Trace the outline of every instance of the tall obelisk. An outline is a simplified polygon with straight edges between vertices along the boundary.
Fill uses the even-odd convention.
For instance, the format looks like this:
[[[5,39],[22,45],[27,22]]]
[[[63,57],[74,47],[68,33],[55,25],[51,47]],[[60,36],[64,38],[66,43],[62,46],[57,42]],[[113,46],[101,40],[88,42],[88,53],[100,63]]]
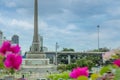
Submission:
[[[42,49],[40,43],[40,37],[38,31],[39,30],[38,27],[38,0],[34,0],[34,32],[32,46],[31,45],[30,50],[26,55],[27,58],[44,58],[47,56],[43,53],[45,52],[42,52]]]
[[[40,44],[38,30],[38,0],[33,0],[35,1],[34,4],[34,33],[32,45],[32,51],[35,52],[40,52]]]

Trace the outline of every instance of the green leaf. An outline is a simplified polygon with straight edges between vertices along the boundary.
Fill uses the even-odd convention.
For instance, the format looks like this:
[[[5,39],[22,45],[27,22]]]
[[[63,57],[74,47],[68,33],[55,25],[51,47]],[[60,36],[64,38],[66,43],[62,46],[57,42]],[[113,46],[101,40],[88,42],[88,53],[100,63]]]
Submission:
[[[55,75],[51,74],[48,76],[48,78],[53,80],[54,76]]]
[[[114,80],[119,80],[120,78],[120,69],[116,69],[115,76]]]
[[[76,79],[78,80],[88,80],[88,77],[84,76],[81,76]]]
[[[64,72],[60,74],[61,76],[61,78],[65,79],[69,79],[69,72]]]
[[[105,73],[109,72],[110,71],[111,73],[112,67],[113,66],[108,65],[110,66],[105,66],[100,70],[100,74],[103,75]]]
[[[10,69],[10,73],[13,74],[15,73],[14,69]]]
[[[4,66],[3,59],[4,61],[4,56],[1,56],[0,54],[0,69],[6,68]]]
[[[99,74],[95,74],[95,73],[91,75],[91,80],[96,80],[99,76]]]
[[[69,74],[69,72],[65,72],[57,74],[52,74],[48,75],[48,78],[52,80],[57,80],[61,78],[61,79],[65,79],[66,80],[70,79]]]

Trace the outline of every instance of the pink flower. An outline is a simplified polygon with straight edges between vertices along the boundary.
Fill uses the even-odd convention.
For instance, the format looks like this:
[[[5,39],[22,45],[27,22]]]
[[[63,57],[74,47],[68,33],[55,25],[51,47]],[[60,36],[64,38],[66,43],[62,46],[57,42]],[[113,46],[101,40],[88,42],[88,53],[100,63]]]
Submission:
[[[10,49],[11,44],[10,41],[4,41],[1,47],[0,48],[0,54],[5,55],[7,51],[11,50]]]
[[[73,69],[74,70],[70,73],[70,77],[76,79],[81,76],[85,76],[88,77],[89,73],[87,72],[89,72],[87,67],[83,67],[81,68],[80,67]]]
[[[120,67],[120,59],[118,59],[114,61],[113,64],[119,67]]]
[[[4,41],[1,47],[0,48],[0,54],[5,55],[6,55],[7,52],[18,53],[20,52],[20,46],[18,45],[11,45],[11,42],[9,41]]]
[[[20,51],[20,46],[18,45],[13,45],[10,47],[10,51],[12,51],[14,53],[19,53]]]
[[[22,62],[22,56],[19,54],[14,54],[10,52],[7,54],[6,60],[5,58],[4,64],[6,68],[10,68],[18,70],[20,69],[20,66]]]

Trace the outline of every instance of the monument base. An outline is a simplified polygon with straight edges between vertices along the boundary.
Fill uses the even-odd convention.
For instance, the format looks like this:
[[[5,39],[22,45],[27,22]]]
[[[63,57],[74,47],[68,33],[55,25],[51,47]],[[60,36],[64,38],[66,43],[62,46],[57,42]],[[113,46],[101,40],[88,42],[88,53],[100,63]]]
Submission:
[[[27,52],[26,56],[27,60],[28,58],[31,59],[45,59],[46,57],[45,53],[43,52]]]
[[[33,72],[37,73],[37,72],[42,74],[43,73],[47,73],[48,71],[52,73],[57,72],[57,67],[55,65],[51,64],[47,65],[41,66],[28,66],[22,65],[21,68],[21,72]]]
[[[55,65],[53,65],[49,64],[49,60],[50,59],[46,58],[46,54],[43,52],[33,52],[29,51],[31,52],[27,52],[26,57],[26,59],[23,59],[22,66],[22,70],[20,71],[25,72],[23,71],[28,72],[30,71],[35,72],[42,72],[46,73],[46,71],[50,71],[51,72],[56,71],[56,69]]]
[[[49,65],[49,59],[23,59],[23,64],[27,66],[38,66]]]
[[[56,72],[56,66],[53,64],[49,64],[49,59],[23,59],[21,69],[22,72],[31,72],[29,71],[33,72],[46,73],[48,71],[52,72]]]

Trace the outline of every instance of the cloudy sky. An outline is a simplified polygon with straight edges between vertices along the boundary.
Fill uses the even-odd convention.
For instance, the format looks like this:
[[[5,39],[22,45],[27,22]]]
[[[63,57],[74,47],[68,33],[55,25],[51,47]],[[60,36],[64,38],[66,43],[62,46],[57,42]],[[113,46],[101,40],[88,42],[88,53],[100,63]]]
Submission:
[[[55,44],[57,41],[60,47],[59,50],[62,50],[62,48],[72,48],[76,50],[77,51],[82,51],[87,50],[96,49],[98,45],[97,42],[98,41],[97,37],[97,25],[100,25],[100,47],[116,48],[120,47],[120,0],[38,0],[39,2],[39,32],[44,38],[44,46],[48,47],[49,52],[50,51],[54,51],[55,49]],[[0,30],[4,32],[4,37],[5,35],[7,39],[11,39],[11,36],[15,34],[19,35],[20,39],[20,43],[23,52],[28,51],[30,46],[32,43],[33,33],[33,29],[34,7],[34,0],[0,0]]]

